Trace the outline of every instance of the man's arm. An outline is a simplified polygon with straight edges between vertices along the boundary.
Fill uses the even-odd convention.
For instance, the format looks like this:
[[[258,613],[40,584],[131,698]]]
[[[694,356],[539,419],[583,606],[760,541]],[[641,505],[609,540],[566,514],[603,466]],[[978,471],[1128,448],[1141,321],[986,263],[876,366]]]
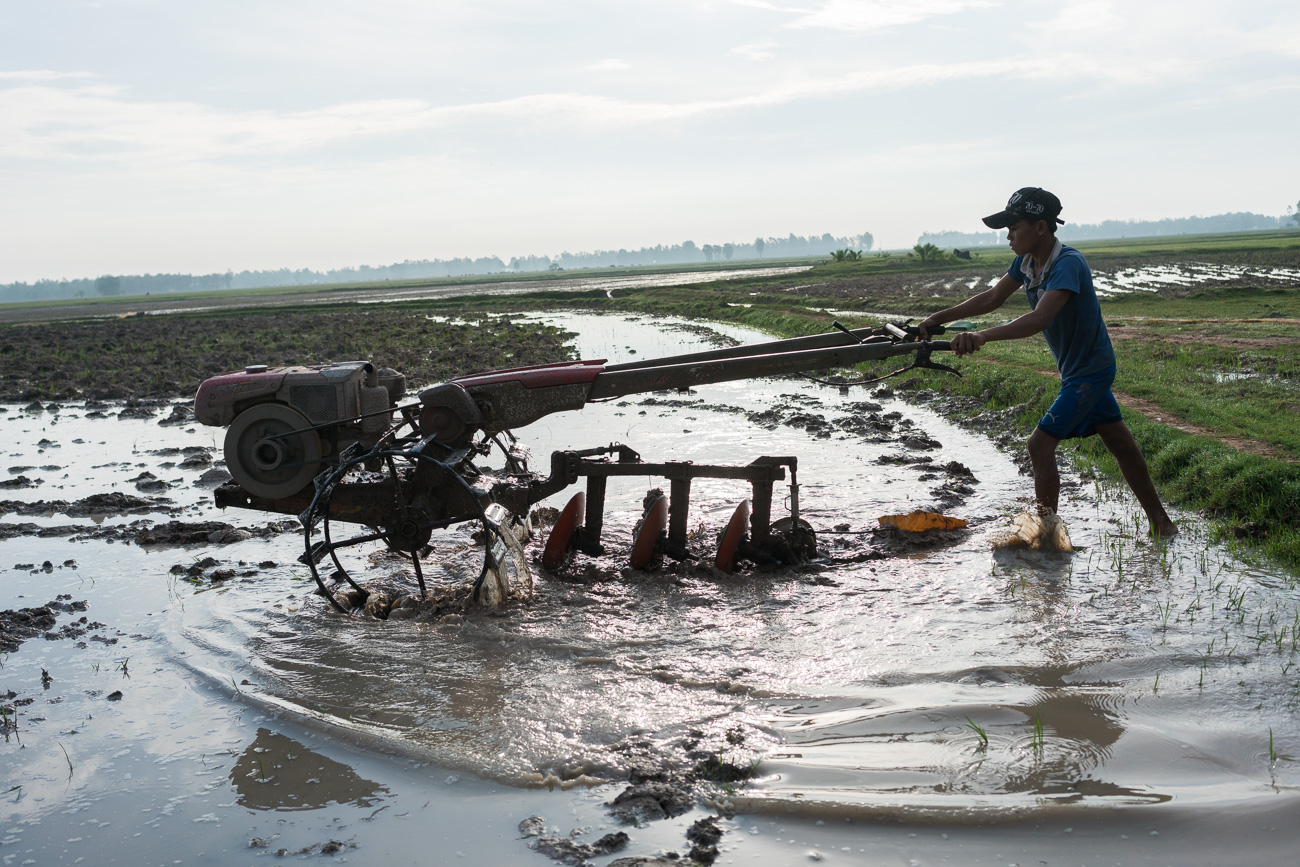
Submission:
[[[978,351],[987,341],[1018,339],[1034,335],[1044,330],[1068,301],[1073,293],[1063,289],[1044,292],[1034,309],[1008,323],[979,331],[961,333],[954,336],[951,344],[952,348],[959,356]]]
[[[955,306],[931,315],[921,322],[919,326],[921,340],[929,340],[928,328],[959,319],[987,314],[1000,308],[1006,301],[1021,285],[1008,275],[1004,275],[999,282],[989,289],[974,296]]]

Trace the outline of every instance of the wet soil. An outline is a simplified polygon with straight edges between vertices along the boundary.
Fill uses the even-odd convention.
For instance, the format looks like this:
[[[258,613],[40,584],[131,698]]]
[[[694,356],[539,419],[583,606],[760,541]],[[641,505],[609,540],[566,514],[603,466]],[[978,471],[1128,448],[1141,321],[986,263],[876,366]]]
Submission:
[[[205,378],[252,364],[282,365],[313,364],[363,359],[400,370],[414,383],[427,383],[498,368],[559,361],[569,357],[565,331],[544,325],[516,322],[507,317],[489,317],[463,323],[449,323],[414,312],[377,306],[364,309],[241,311],[238,327],[232,327],[230,315],[212,316],[173,315],[104,320],[23,324],[0,327],[0,401],[119,400],[192,396]],[[153,417],[167,405],[156,402],[130,402],[120,411],[123,418]],[[172,408],[162,423],[184,424],[188,419],[184,408]],[[50,407],[29,405],[29,411],[50,411]]]
[[[746,746],[746,729],[735,725],[719,738],[695,729],[675,745],[679,753],[674,759],[649,758],[658,751],[649,740],[631,739],[615,747],[642,756],[642,764],[632,772],[628,785],[604,806],[609,816],[624,827],[644,828],[653,823],[684,816],[692,812],[702,800],[720,811],[718,815],[704,816],[685,829],[686,863],[709,866],[720,856],[719,845],[725,832],[718,822],[726,812],[722,787],[745,783],[757,774],[759,752]],[[589,844],[576,841],[591,829],[578,827],[561,836],[558,828],[548,828],[545,818],[534,814],[518,824],[529,848],[564,864],[589,867],[590,859],[620,851],[631,842],[626,831],[609,833]],[[641,856],[611,862],[631,864],[656,864],[656,858]],[[681,863],[681,854],[673,851],[664,856],[668,863]]]

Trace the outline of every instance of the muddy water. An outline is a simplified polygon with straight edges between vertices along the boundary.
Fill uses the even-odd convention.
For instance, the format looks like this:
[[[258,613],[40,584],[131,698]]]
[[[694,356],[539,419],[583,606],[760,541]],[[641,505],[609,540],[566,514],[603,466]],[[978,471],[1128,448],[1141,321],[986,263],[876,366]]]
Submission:
[[[755,778],[713,790],[710,801],[738,815],[727,823],[723,858],[799,864],[813,856],[842,863],[975,862],[950,850],[948,834],[990,862],[1001,851],[1068,857],[1032,831],[1043,826],[1120,861],[1129,837],[1179,827],[1182,836],[1143,842],[1172,863],[1233,863],[1197,850],[1208,828],[1240,849],[1285,844],[1299,775],[1300,614],[1293,576],[1241,560],[1202,537],[1192,516],[1177,516],[1186,532],[1172,543],[1146,542],[1127,494],[1069,474],[1063,514],[1077,550],[1072,556],[993,550],[1029,486],[1010,458],[923,405],[780,379],[612,402],[543,421],[519,433],[542,460],[552,449],[624,441],[648,458],[741,463],[761,455],[797,454],[802,514],[818,531],[825,557],[801,569],[725,576],[689,563],[651,576],[623,565],[649,478],[609,484],[602,559],[580,559],[553,576],[539,571],[532,599],[497,612],[412,621],[343,619],[308,592],[297,535],[266,530],[267,516],[217,512],[200,480],[203,458],[170,450],[201,446],[221,455],[213,431],[142,420],[88,418],[85,409],[1,413],[9,473],[44,483],[5,491],[2,498],[46,506],[2,523],[32,525],[2,543],[4,608],[36,606],[64,593],[88,605],[57,620],[85,631],[56,641],[36,637],[2,660],[0,694],[14,690],[18,722],[5,745],[5,864],[146,851],[151,861],[245,849],[319,854],[334,839],[367,855],[421,852],[411,821],[429,824],[470,863],[546,862],[514,841],[513,823],[536,811],[550,815],[559,832],[613,826],[601,807],[629,771],[691,765],[691,745],[707,743]],[[572,317],[582,356],[624,361],[705,346],[700,334],[644,319]],[[143,547],[131,541],[145,523],[215,520],[264,532],[234,543]],[[703,558],[745,490],[732,482],[700,482],[692,490],[692,545]],[[943,503],[969,530],[920,541],[876,532],[877,517]],[[142,514],[71,518],[60,504],[107,491],[162,498]],[[634,855],[684,848],[680,828],[656,823],[632,831]],[[401,574],[401,564],[362,551],[377,575]],[[962,823],[994,823],[1005,832],[971,838]],[[1203,815],[1234,816],[1214,826]]]

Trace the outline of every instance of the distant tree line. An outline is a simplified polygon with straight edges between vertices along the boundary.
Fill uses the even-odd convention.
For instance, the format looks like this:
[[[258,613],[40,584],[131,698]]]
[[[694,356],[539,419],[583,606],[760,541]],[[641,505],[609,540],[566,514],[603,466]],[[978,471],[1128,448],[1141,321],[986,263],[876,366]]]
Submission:
[[[752,242],[697,246],[692,240],[674,245],[574,253],[565,252],[552,256],[515,256],[507,263],[496,257],[417,260],[382,266],[365,266],[318,271],[307,269],[250,270],[196,276],[185,274],[108,275],[74,280],[39,280],[31,284],[22,282],[0,285],[0,303],[105,296],[156,294],[286,286],[410,280],[481,275],[497,273],[676,264],[688,264],[831,255],[837,249],[850,248],[863,252],[871,249],[874,237],[869,233],[838,237],[827,233],[822,235],[757,238]]]
[[[1155,221],[1121,220],[1109,220],[1093,224],[1067,224],[1058,228],[1058,237],[1065,241],[1113,239],[1117,238],[1275,230],[1292,227],[1294,220],[1287,216],[1274,217],[1248,212],[1235,212],[1206,217],[1169,218]],[[961,247],[993,246],[1005,243],[1005,231],[968,232],[945,231],[924,233],[918,239],[918,245],[932,244],[940,248]]]
[[[698,246],[689,240],[676,245],[660,245],[635,249],[601,250],[577,253],[563,252],[553,257],[541,256],[516,257],[509,260],[509,270],[522,272],[547,270],[703,263],[718,263],[768,258],[779,259],[831,255],[836,249],[853,248],[865,252],[873,247],[873,235],[869,233],[841,237],[826,233],[821,235],[756,238],[753,242]]]

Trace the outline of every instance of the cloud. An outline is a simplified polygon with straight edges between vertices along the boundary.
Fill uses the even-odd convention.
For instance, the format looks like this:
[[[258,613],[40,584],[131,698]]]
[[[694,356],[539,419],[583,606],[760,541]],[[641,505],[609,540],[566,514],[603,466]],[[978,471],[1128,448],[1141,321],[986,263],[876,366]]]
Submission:
[[[806,7],[794,7],[782,6],[763,0],[728,0],[732,5],[769,11],[800,14],[808,14],[810,10]]]
[[[55,81],[60,80],[94,78],[94,74],[87,72],[69,72],[49,70],[18,70],[14,71],[0,71],[0,81],[8,80],[27,81]]]
[[[827,28],[837,30],[860,31],[881,29],[915,23],[934,17],[952,15],[971,9],[991,8],[1000,5],[992,0],[826,0],[817,10],[805,14],[786,25],[791,28]]]
[[[626,71],[632,67],[627,62],[617,58],[607,58],[584,67],[585,70],[601,72],[606,71]]]
[[[943,82],[1012,74],[1051,76],[1040,64],[1016,58],[949,64],[919,64],[905,67],[857,69],[835,76],[797,78],[769,88],[727,98],[675,101],[638,101],[584,93],[537,93],[499,100],[457,105],[437,105],[415,98],[347,102],[304,111],[225,110],[193,102],[138,100],[124,89],[108,86],[59,87],[47,84],[0,88],[0,157],[11,159],[111,162],[138,159],[168,163],[189,163],[245,157],[277,157],[377,138],[446,131],[454,127],[502,121],[598,132],[688,121],[725,112],[748,111],[850,93],[906,90]]]
[[[1123,27],[1124,22],[1116,12],[1112,0],[1062,0],[1055,6],[1055,15],[1046,21],[1034,23],[1029,26],[1037,30],[1049,30],[1075,34],[1093,34],[1100,32],[1117,30]]]
[[[776,42],[764,41],[737,46],[731,49],[731,53],[736,54],[751,60],[765,60],[773,58],[775,55],[771,49],[778,47]]]
[[[685,121],[726,112],[752,110],[855,92],[909,89],[946,81],[1003,75],[1009,73],[1046,74],[1023,61],[1010,59],[941,65],[924,64],[888,69],[864,69],[827,77],[808,77],[731,98],[676,101],[637,101],[583,93],[538,93],[494,101],[438,106],[419,99],[381,99],[343,103],[304,111],[224,110],[192,102],[136,100],[123,89],[109,86],[61,87],[39,84],[0,89],[0,157],[11,159],[69,159],[81,161],[117,161],[130,158],[186,163],[254,156],[282,156],[349,142],[406,134],[436,132],[456,126],[502,120],[601,131]]]

